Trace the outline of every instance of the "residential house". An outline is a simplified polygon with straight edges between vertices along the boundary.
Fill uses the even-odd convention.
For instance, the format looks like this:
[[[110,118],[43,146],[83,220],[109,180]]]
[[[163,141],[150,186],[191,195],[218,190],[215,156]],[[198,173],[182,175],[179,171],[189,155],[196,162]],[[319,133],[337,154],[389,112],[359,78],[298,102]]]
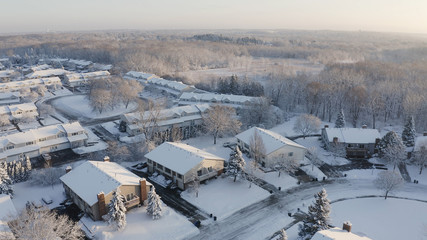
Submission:
[[[84,86],[88,84],[90,80],[99,79],[100,79],[111,76],[109,75],[111,74],[107,71],[95,71],[97,72],[80,73],[76,73],[66,74],[64,78],[64,84],[69,86],[71,87]]]
[[[414,150],[412,151],[416,152],[421,151],[423,147],[426,148],[427,148],[427,133],[424,133],[423,136],[416,137],[415,141]]]
[[[10,240],[11,239],[15,239],[15,238],[11,230],[8,225],[8,221],[11,216],[17,215],[17,212],[13,203],[11,200],[9,195],[4,194],[0,194],[0,239],[6,239]]]
[[[147,83],[147,82],[149,79],[157,77],[155,74],[147,73],[143,72],[131,71],[130,71],[125,74],[124,78],[129,79],[137,80],[143,83]]]
[[[264,146],[265,152],[261,154],[265,156],[260,160],[263,167],[273,167],[279,163],[287,158],[291,158],[300,161],[304,159],[307,149],[303,146],[298,144],[293,141],[282,136],[274,132],[264,129],[256,127],[253,127],[235,136],[236,137],[238,146],[244,151],[251,152],[251,142],[253,142],[254,136],[257,135],[261,141]]]
[[[0,82],[8,82],[12,80],[16,75],[19,75],[19,73],[14,71],[15,70],[4,70],[0,71]]]
[[[20,103],[21,99],[20,98],[20,92],[16,91],[17,92],[0,92],[0,105],[7,105],[16,104]]]
[[[142,133],[145,128],[151,128],[149,129],[155,133],[152,135],[164,141],[170,140],[173,127],[178,128],[184,139],[192,137],[202,128],[203,120],[202,114],[206,112],[209,107],[207,104],[200,104],[198,105],[194,105],[177,107],[156,111],[147,111],[143,113],[138,112],[125,114],[121,115],[121,121],[125,124],[127,133],[131,135],[137,135]]]
[[[212,154],[188,145],[183,143],[169,142],[165,142],[144,156],[147,158],[148,167],[149,173],[157,172],[172,180],[178,188],[185,190],[193,181],[196,176],[200,182],[220,175],[223,171],[224,167],[224,159]]]
[[[69,72],[63,69],[44,69],[46,70],[41,70],[30,73],[26,75],[25,76],[25,77],[30,79],[45,78],[54,77],[58,77],[62,79],[64,78],[65,74],[68,74]]]
[[[363,235],[365,234],[356,234],[351,232],[352,224],[346,221],[343,225],[343,229],[336,227],[324,230],[321,230],[316,233],[311,239],[312,240],[373,240],[370,238]]]
[[[61,82],[60,78],[56,77],[52,77],[48,78],[31,79],[20,81],[16,81],[4,83],[0,83],[0,92],[19,91],[20,89],[27,88],[35,88],[38,86],[44,86],[48,87],[54,85],[62,85]]]
[[[178,81],[164,80],[166,79],[154,77],[147,80],[146,85],[153,86],[161,90],[174,96],[180,96],[182,93],[187,92],[192,92],[196,90],[197,89],[193,86],[188,85]]]
[[[27,156],[31,158],[40,156],[41,154],[53,152],[66,149],[73,149],[87,145],[87,141],[88,137],[85,129],[77,122],[71,123],[47,126],[22,132],[10,134],[2,137],[0,137],[0,161],[5,161],[9,162],[21,159]]]
[[[333,151],[335,146],[339,148],[344,148],[347,158],[368,158],[372,156],[376,151],[376,146],[380,140],[381,136],[378,130],[374,129],[368,129],[365,125],[361,128],[330,128],[326,125],[322,130],[321,138],[327,150]]]
[[[24,104],[20,104],[5,106],[1,106],[0,109],[0,115],[3,116],[8,116],[9,120],[13,120],[20,119],[23,117],[27,117],[34,118],[38,116],[37,106],[33,103],[22,103]]]
[[[110,162],[108,156],[102,161],[88,161],[73,169],[68,168],[67,173],[60,178],[66,193],[73,201],[77,206],[94,220],[102,220],[102,216],[108,213],[109,209],[108,205],[111,201],[113,197],[113,192],[118,189],[125,198],[124,206],[128,209],[143,204],[147,198],[147,194],[153,186],[143,178],[139,177],[117,163]]]
[[[40,71],[49,69],[53,68],[50,65],[46,64],[41,64],[41,65],[29,67],[29,68],[23,70],[24,75],[25,74],[29,74],[31,73]]]
[[[260,99],[259,97],[252,97],[240,95],[223,94],[209,93],[204,93],[184,92],[179,98],[179,105],[188,105],[202,103],[215,104],[219,104],[226,105],[238,108],[252,103]]]
[[[88,70],[93,67],[93,62],[84,60],[79,60],[71,59],[65,62],[64,61],[64,65],[67,69],[74,70]]]

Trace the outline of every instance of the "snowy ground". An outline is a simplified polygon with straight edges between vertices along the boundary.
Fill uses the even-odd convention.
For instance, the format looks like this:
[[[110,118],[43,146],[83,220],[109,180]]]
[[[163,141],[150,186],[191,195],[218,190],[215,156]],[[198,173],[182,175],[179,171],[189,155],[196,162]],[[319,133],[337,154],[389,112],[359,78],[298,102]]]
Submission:
[[[247,206],[263,199],[270,195],[268,192],[253,184],[249,189],[249,182],[242,180],[234,182],[232,178],[220,178],[208,181],[206,184],[201,184],[200,187],[198,197],[196,197],[193,191],[189,189],[181,193],[182,198],[202,209],[207,213],[211,213],[220,220],[225,218],[231,215],[235,212]]]
[[[106,122],[101,124],[102,127],[107,131],[113,135],[122,136],[127,136],[127,133],[120,132],[119,129],[119,122],[121,121],[112,121],[110,122]]]
[[[427,169],[423,169],[422,173],[420,176],[419,171],[420,170],[419,166],[413,165],[407,165],[407,169],[411,178],[412,182],[414,179],[419,181],[419,184],[422,184],[427,185]]]
[[[119,115],[130,112],[136,109],[137,105],[134,103],[129,104],[127,109],[123,104],[111,110],[107,110],[100,113],[97,111],[93,111],[89,104],[89,102],[85,95],[74,95],[72,96],[68,96],[60,98],[53,100],[52,105],[56,108],[61,109],[71,115],[78,117],[82,116],[82,117],[94,119],[110,117]]]
[[[24,130],[35,129],[41,126],[38,122],[34,119],[35,120],[27,123],[18,123],[18,127],[23,131]]]
[[[48,205],[49,208],[53,208],[59,206],[60,203],[65,200],[65,195],[64,190],[62,184],[58,184],[51,186],[38,186],[32,185],[28,180],[27,182],[17,183],[13,185],[14,189],[14,197],[12,200],[17,210],[18,211],[22,210],[25,206],[28,201],[33,202],[37,205],[42,204],[43,206],[42,198],[48,198],[54,201],[52,204]]]
[[[351,170],[342,172],[343,174],[347,174],[347,177],[345,178],[354,179],[368,179],[373,180],[377,178],[378,174],[379,173],[384,171],[385,170],[377,169],[355,169]]]
[[[132,240],[147,239],[157,240],[168,239],[179,239],[190,238],[198,234],[199,230],[183,216],[177,213],[172,209],[164,205],[163,206],[163,215],[159,220],[154,220],[146,214],[146,207],[142,207],[130,210],[126,215],[127,221],[127,226],[122,232],[114,231],[108,226],[106,222],[98,221],[94,222],[89,218],[85,217],[80,220],[90,229],[95,236],[95,239],[103,239],[107,240],[120,239]]]
[[[273,185],[278,188],[280,186],[282,191],[297,186],[297,184],[298,180],[292,177],[285,173],[281,173],[280,177],[278,177],[278,172],[274,171],[275,172],[261,173],[261,174],[260,178]]]
[[[88,128],[85,128],[86,131],[88,135],[88,139],[87,142],[93,144],[92,146],[85,146],[77,148],[74,148],[73,151],[78,154],[82,154],[94,152],[103,150],[107,149],[108,145],[108,144],[103,141],[97,136]]]
[[[42,120],[40,120],[42,124],[46,126],[51,125],[61,124],[61,122],[54,118],[49,116],[50,117],[46,117]]]

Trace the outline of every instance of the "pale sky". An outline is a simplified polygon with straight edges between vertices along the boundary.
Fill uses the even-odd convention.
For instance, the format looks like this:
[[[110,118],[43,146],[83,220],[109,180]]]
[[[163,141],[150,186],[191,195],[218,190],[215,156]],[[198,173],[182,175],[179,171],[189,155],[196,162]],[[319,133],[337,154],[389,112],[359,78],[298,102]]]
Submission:
[[[166,29],[288,29],[366,31],[427,33],[427,0],[278,0],[0,0],[0,33],[64,31],[119,29],[139,29],[143,30]]]

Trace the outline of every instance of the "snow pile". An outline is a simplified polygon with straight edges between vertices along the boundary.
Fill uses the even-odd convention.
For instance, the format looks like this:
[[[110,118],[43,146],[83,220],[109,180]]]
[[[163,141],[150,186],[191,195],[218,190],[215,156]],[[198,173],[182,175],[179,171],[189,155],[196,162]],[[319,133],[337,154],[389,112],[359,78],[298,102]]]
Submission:
[[[245,181],[239,181],[233,182],[233,178],[218,178],[218,179],[209,181],[205,184],[201,184],[197,198],[191,190],[187,190],[181,193],[181,197],[200,208],[209,213],[211,213],[220,220],[225,218],[231,215],[237,211],[270,196],[268,192],[253,184],[249,189],[249,182]]]

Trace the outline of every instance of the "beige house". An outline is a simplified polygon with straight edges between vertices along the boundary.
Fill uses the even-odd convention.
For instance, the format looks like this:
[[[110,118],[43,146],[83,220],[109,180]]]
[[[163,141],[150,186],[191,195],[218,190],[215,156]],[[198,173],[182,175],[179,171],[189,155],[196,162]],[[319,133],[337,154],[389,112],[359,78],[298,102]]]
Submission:
[[[120,189],[121,194],[125,197],[125,207],[129,209],[144,203],[147,198],[147,194],[150,190],[152,185],[143,178],[141,178],[116,163],[110,162],[108,156],[102,161],[88,161],[73,169],[59,179],[63,182],[64,189],[66,193],[80,209],[90,216],[94,220],[101,220],[103,215],[107,214],[109,210],[108,205],[113,197],[113,193],[116,189]]]
[[[255,135],[258,135],[264,145],[265,151],[263,154],[265,157],[261,161],[261,165],[264,167],[273,167],[281,161],[287,158],[292,158],[301,161],[304,159],[307,149],[303,146],[298,144],[293,141],[282,136],[274,132],[264,129],[256,127],[253,127],[237,135],[236,136],[239,147],[244,151],[250,152],[250,148],[251,142]]]
[[[219,175],[223,172],[224,166],[224,159],[212,154],[188,145],[183,143],[165,142],[144,156],[147,158],[149,173],[157,172],[172,180],[180,189],[185,190],[197,175],[198,180],[201,182]]]

